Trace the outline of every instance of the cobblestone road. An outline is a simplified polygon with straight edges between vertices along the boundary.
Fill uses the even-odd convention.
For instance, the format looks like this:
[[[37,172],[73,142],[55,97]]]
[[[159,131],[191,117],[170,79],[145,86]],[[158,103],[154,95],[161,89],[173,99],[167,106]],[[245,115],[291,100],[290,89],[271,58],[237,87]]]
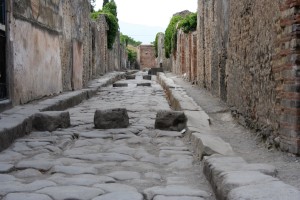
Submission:
[[[182,139],[180,133],[154,130],[155,117],[158,110],[170,109],[161,87],[154,81],[143,80],[140,72],[135,80],[123,80],[119,82],[128,83],[128,87],[107,87],[101,89],[95,97],[69,110],[71,117],[71,127],[53,132],[34,132],[28,136],[17,140],[10,148],[0,153],[0,199],[7,200],[82,200],[88,199],[99,200],[190,200],[215,199],[210,187],[201,170],[200,164],[194,161],[192,153]],[[94,114],[96,109],[108,109],[110,108],[127,108],[130,119],[130,127],[126,129],[96,130],[93,123]],[[137,86],[137,83],[152,82],[152,87]]]

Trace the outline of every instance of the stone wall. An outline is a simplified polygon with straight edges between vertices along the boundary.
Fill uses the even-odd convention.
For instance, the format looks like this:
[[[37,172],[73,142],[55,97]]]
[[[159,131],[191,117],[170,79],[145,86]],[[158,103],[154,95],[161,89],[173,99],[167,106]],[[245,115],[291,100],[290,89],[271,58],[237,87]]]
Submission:
[[[140,68],[140,69],[151,68],[156,67],[156,60],[155,53],[155,49],[153,45],[140,45],[139,47],[138,45],[137,56],[137,61]]]
[[[158,46],[157,51],[156,66],[158,67],[162,66],[164,70],[165,71],[171,71],[172,69],[172,62],[171,58],[166,58],[165,55],[164,40],[164,36],[166,36],[162,33],[158,33],[158,38],[157,43],[158,41],[157,46]]]
[[[8,69],[9,97],[12,101],[14,105],[21,104],[47,96],[57,94],[63,91],[76,90],[86,87],[90,80],[110,71],[119,70],[126,65],[127,56],[124,47],[120,45],[119,38],[117,38],[112,50],[107,49],[107,27],[105,16],[100,16],[96,23],[90,20],[90,0],[49,0],[45,1],[41,0],[14,0],[12,1],[7,1],[7,11],[9,20],[7,26],[8,44],[7,63]]]

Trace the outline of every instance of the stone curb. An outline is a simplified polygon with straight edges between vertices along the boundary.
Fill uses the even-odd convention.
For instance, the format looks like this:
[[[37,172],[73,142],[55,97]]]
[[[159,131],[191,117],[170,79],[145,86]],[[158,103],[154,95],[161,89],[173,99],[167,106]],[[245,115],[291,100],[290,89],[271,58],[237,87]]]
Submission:
[[[157,81],[160,83],[166,92],[167,97],[172,107],[176,110],[184,111],[188,119],[188,130],[186,136],[187,140],[191,142],[193,150],[195,153],[197,158],[202,159],[204,156],[204,163],[203,172],[210,183],[218,200],[238,200],[242,199],[257,200],[296,200],[300,199],[300,191],[294,187],[286,184],[276,178],[277,172],[274,166],[263,164],[248,164],[243,158],[235,156],[231,146],[219,137],[213,135],[209,125],[210,121],[209,117],[191,98],[187,97],[186,93],[183,88],[175,84],[173,80],[166,77],[164,73],[158,73]]]
[[[8,147],[13,143],[15,139],[22,137],[30,133],[33,129],[32,125],[32,121],[33,115],[40,112],[49,111],[61,111],[79,104],[83,101],[90,98],[95,95],[100,88],[107,86],[125,77],[127,73],[123,72],[113,72],[105,75],[99,79],[96,79],[90,82],[88,87],[84,89],[78,91],[66,92],[54,97],[34,103],[18,106],[11,109],[5,111],[0,114],[0,152],[4,150]],[[134,73],[134,71],[129,73],[127,74]]]

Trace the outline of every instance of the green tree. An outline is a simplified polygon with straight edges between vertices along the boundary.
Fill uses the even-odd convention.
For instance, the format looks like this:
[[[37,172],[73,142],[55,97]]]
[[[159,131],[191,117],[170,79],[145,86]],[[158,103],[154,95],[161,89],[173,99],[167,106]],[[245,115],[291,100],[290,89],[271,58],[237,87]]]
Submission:
[[[109,4],[109,0],[103,0],[103,6],[101,7],[104,7],[108,2]]]
[[[117,15],[117,7],[114,1],[112,0],[111,1],[111,2],[106,3],[102,10],[100,10],[96,12],[92,12],[90,16],[91,16],[92,19],[96,20],[99,16],[100,14],[104,14],[106,18],[106,22],[107,22],[109,28],[107,32],[107,40],[108,48],[111,49],[112,49],[114,43],[118,32],[119,31],[119,27]]]

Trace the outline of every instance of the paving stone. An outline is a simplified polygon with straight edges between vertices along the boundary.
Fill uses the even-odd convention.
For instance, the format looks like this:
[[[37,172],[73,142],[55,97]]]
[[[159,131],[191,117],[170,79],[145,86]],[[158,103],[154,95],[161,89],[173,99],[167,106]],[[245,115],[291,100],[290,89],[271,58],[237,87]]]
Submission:
[[[161,180],[162,178],[163,177],[159,174],[154,172],[148,172],[146,173],[145,174],[145,178],[154,179]]]
[[[114,108],[116,109],[100,110],[96,110],[94,117],[94,122],[95,128],[100,129],[106,129],[123,128],[127,128],[129,125],[129,116],[128,118],[127,110],[122,108]]]
[[[58,128],[66,128],[70,126],[70,116],[69,112],[49,111],[45,112],[42,112],[34,114],[32,122],[33,126],[34,129],[40,131],[54,131]]]
[[[91,131],[89,132],[83,132],[79,133],[80,138],[81,137],[88,138],[96,138],[107,139],[111,139],[113,138],[113,134],[105,132],[97,131]]]
[[[204,198],[198,197],[181,196],[167,196],[157,195],[159,196],[155,196],[153,200],[204,200]]]
[[[172,196],[185,196],[196,197],[200,197],[204,198],[209,197],[209,194],[206,192],[198,189],[194,189],[187,186],[171,185],[169,185],[165,187],[160,186],[149,188],[144,190],[144,194],[146,195],[147,199],[153,199],[155,195]]]
[[[51,198],[47,195],[41,194],[25,193],[11,193],[7,195],[2,199],[5,200],[52,200],[52,198]]]
[[[12,162],[20,160],[24,158],[24,156],[22,154],[8,150],[4,150],[6,151],[0,152],[0,162]]]
[[[295,188],[280,181],[273,181],[265,183],[260,184],[260,183],[252,185],[245,186],[239,187],[231,191],[228,195],[228,200],[239,200],[243,199],[256,200],[299,200],[300,198],[300,191]]]
[[[86,174],[93,174],[95,175],[99,172],[93,167],[86,167],[70,166],[54,166],[51,171],[53,172],[51,173],[62,173],[71,175]]]
[[[42,175],[43,174],[39,171],[35,169],[27,169],[19,171],[14,175],[19,178],[24,178],[37,177]]]
[[[14,170],[14,165],[7,163],[0,163],[0,173],[8,173]]]
[[[23,160],[17,163],[16,166],[17,169],[24,169],[31,168],[36,169],[42,171],[47,171],[54,165],[56,164],[52,161],[42,160],[37,159],[35,160]]]
[[[117,171],[107,174],[107,176],[115,178],[117,180],[123,180],[121,181],[135,179],[140,179],[141,176],[140,173],[131,171]]]
[[[28,193],[31,192],[44,188],[53,186],[57,185],[54,182],[42,180],[38,180],[28,184],[24,184],[19,182],[10,181],[12,182],[7,182],[4,184],[0,184],[0,195],[4,196],[5,195],[9,193],[15,193],[24,192]]]
[[[132,157],[127,155],[115,153],[99,153],[97,154],[76,155],[71,155],[68,157],[72,158],[85,160],[96,161],[111,162],[109,161],[116,162],[133,161],[137,160]]]
[[[123,191],[125,192],[116,192],[105,194],[99,197],[94,198],[93,200],[143,200],[143,197],[140,193],[128,191],[128,192]]]
[[[123,192],[130,191],[137,192],[137,189],[134,187],[128,185],[116,183],[109,183],[107,184],[97,184],[92,186],[94,187],[101,188],[103,190],[109,193],[116,192]]]
[[[122,147],[116,147],[109,150],[109,152],[118,153],[132,156],[136,153],[136,149],[125,146],[120,146]]]
[[[169,164],[168,166],[172,168],[179,169],[188,169],[193,167],[193,158],[181,158],[183,159],[178,159],[178,160]]]
[[[39,147],[43,147],[52,143],[48,142],[29,142],[27,143],[28,147],[34,148]]]
[[[93,188],[81,186],[60,186],[58,187],[49,187],[36,191],[36,193],[44,194],[48,195],[54,199],[57,200],[76,199],[85,200],[89,200],[100,195],[104,194],[104,191],[99,188]]]
[[[167,185],[183,185],[187,184],[188,181],[187,180],[185,177],[167,177]]]
[[[165,111],[158,111],[156,116],[155,123],[155,129],[166,130],[176,131],[180,131],[186,128],[187,119],[184,113],[185,112],[175,111],[169,111],[163,110]]]
[[[174,131],[169,131],[155,130],[157,131],[152,131],[153,134],[151,135],[154,137],[181,137],[184,135],[180,132]]]
[[[116,180],[112,178],[107,176],[97,176],[88,174],[84,174],[71,176],[71,177],[64,174],[55,174],[48,178],[49,180],[61,185],[68,185],[87,186],[91,186],[98,183],[114,183],[115,181]]]
[[[0,182],[8,182],[17,181],[17,180],[14,176],[6,174],[0,174]]]

